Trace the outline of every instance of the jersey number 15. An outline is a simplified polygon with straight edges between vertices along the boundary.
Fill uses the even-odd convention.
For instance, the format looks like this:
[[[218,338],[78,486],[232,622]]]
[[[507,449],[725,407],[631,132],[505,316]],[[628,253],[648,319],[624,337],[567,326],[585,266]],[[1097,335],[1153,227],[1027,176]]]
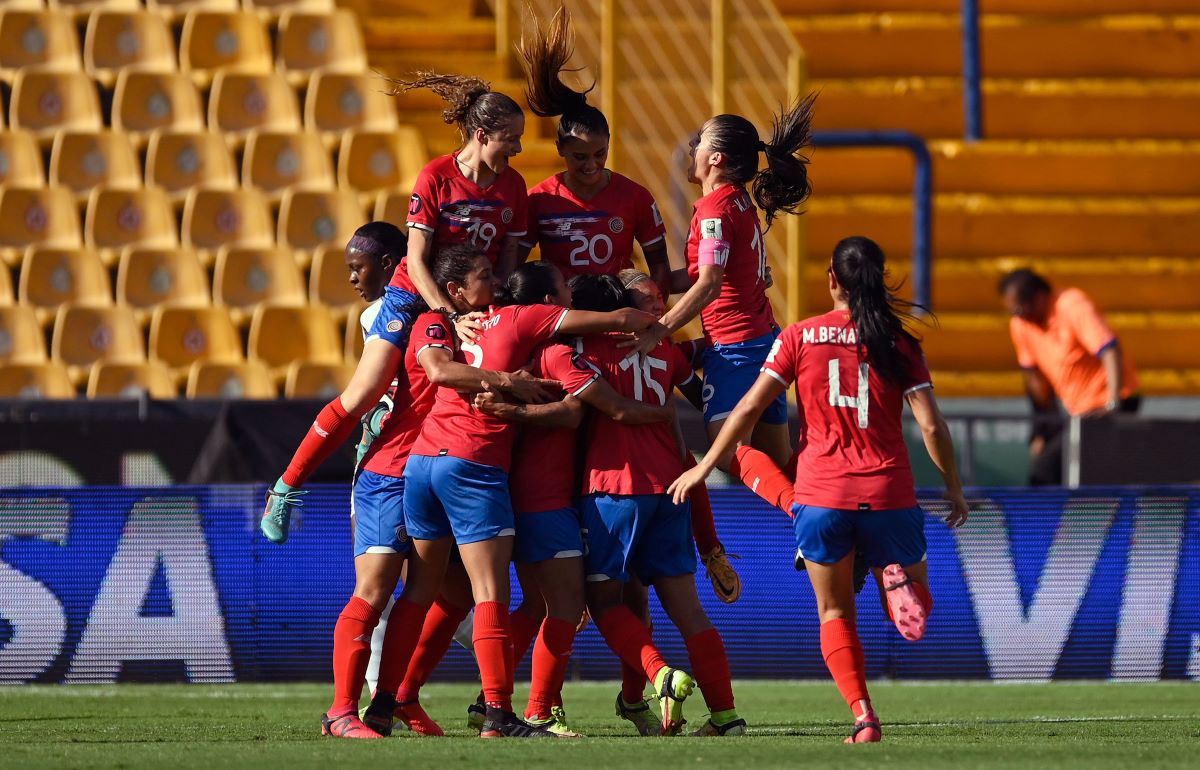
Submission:
[[[622,371],[633,370],[633,396],[635,400],[645,403],[645,389],[647,388],[657,396],[659,406],[665,405],[667,401],[667,396],[661,384],[654,379],[653,374],[654,370],[667,371],[667,361],[649,356],[641,358],[639,367],[639,356],[635,353],[629,355],[621,361],[619,366]]]

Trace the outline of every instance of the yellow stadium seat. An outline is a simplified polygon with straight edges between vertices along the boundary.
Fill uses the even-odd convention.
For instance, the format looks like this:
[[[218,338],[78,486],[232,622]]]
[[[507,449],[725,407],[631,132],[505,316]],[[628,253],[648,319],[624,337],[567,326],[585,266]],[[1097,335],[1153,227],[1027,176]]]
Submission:
[[[187,306],[207,306],[210,302],[208,277],[194,251],[181,248],[164,249],[129,247],[122,252],[117,270],[116,301],[132,308],[140,323],[145,325],[156,307],[172,305]]]
[[[161,14],[174,22],[181,21],[190,10],[200,10],[230,12],[236,11],[240,8],[238,0],[144,0],[146,7],[150,10]]]
[[[364,346],[364,342],[360,318],[362,313],[367,307],[361,300],[349,313],[345,329],[344,352],[344,357],[347,362],[357,362],[361,357]]]
[[[119,8],[116,3],[105,4],[89,16],[84,39],[83,63],[85,71],[105,88],[112,88],[120,73],[130,67],[144,68],[159,71],[173,71],[177,67],[174,39],[165,17],[160,14],[146,11],[134,0],[125,8]]]
[[[350,284],[342,246],[327,244],[318,248],[314,256],[309,281],[309,303],[327,306],[339,321],[346,321],[355,309],[361,305],[362,299]]]
[[[191,76],[202,90],[212,84],[216,71],[224,69],[235,69],[245,72],[266,73],[272,70],[271,48],[266,28],[257,15],[245,12],[195,9],[188,12],[183,25],[179,59],[181,70]]]
[[[240,146],[250,131],[296,131],[300,129],[299,107],[296,95],[283,76],[277,73],[260,74],[241,72],[219,72],[214,79],[208,107],[209,111],[208,124],[211,129],[223,132],[231,146]]]
[[[103,11],[116,10],[124,11],[131,10],[140,10],[142,6],[139,0],[47,0],[47,5],[52,9],[58,10],[69,14],[77,21],[87,20],[93,12],[99,10]]]
[[[20,271],[18,297],[20,302],[35,309],[41,324],[46,325],[53,320],[60,306],[68,303],[84,306],[107,306],[112,304],[112,292],[108,273],[97,254],[90,249],[71,248],[63,249],[36,245],[27,250]]]
[[[156,187],[146,187],[130,190],[101,187],[93,190],[88,202],[84,231],[85,244],[97,250],[105,264],[111,266],[116,265],[122,249],[129,246],[137,246],[162,249],[176,247],[178,243],[174,211],[166,192]]]
[[[189,371],[186,386],[186,398],[261,399],[275,399],[279,393],[269,370],[261,362],[251,361],[232,363],[215,363],[202,361],[193,364]]]
[[[65,367],[56,363],[32,363],[30,364],[10,364],[0,365],[0,398],[41,399],[74,399],[77,393],[70,380]]]
[[[293,306],[259,305],[251,321],[248,348],[250,360],[257,360],[272,368],[276,381],[281,381],[286,377],[287,367],[296,362],[337,364],[342,362],[342,342],[336,325],[329,311],[322,306]]]
[[[310,263],[315,249],[325,244],[330,244],[342,249],[357,228],[364,223],[362,208],[355,193],[347,191],[289,191],[284,197],[280,207],[277,242],[294,250],[297,263],[306,268]]]
[[[51,339],[51,360],[64,364],[73,383],[78,387],[86,383],[93,364],[100,361],[110,361],[116,363],[138,363],[145,360],[145,354],[142,333],[131,309],[123,306],[87,307],[65,305],[58,308]]]
[[[0,260],[11,267],[22,261],[27,246],[41,244],[49,247],[68,248],[81,246],[79,214],[71,191],[63,187],[0,187]]]
[[[22,305],[0,306],[0,364],[19,363],[39,363],[47,360],[46,339],[42,328],[33,309]]]
[[[11,127],[32,131],[43,146],[48,146],[59,130],[86,131],[100,131],[103,127],[102,113],[95,83],[82,71],[57,71],[44,69],[24,68],[16,74],[10,99],[9,115]]]
[[[206,265],[211,265],[217,250],[225,246],[270,247],[274,245],[274,221],[266,200],[261,192],[253,189],[226,190],[202,188],[194,190],[188,195],[184,208],[181,240],[183,245],[197,250]]]
[[[25,131],[0,131],[0,184],[21,187],[28,186],[32,187],[44,185],[45,177],[41,152],[33,134]]]
[[[88,398],[136,398],[147,397],[157,399],[174,399],[179,395],[171,371],[160,363],[150,362],[126,363],[100,362],[93,366],[87,383],[86,394]]]
[[[336,8],[334,0],[243,0],[243,7],[248,11],[253,11],[266,19],[276,19],[282,14],[288,11],[321,12],[327,13],[332,11]]]
[[[354,12],[342,9],[328,14],[288,10],[280,16],[277,46],[277,67],[286,74],[290,83],[297,87],[305,84],[315,71],[334,71],[364,73],[367,69],[367,57],[361,28]]]
[[[199,188],[232,190],[238,187],[238,175],[232,154],[222,136],[216,132],[160,130],[151,135],[147,149],[145,169],[145,181],[148,186],[157,186],[165,189],[175,205],[182,205],[190,191]]]
[[[155,310],[151,323],[149,338],[150,360],[160,362],[173,369],[179,382],[186,376],[187,369],[198,360],[229,363],[243,360],[240,338],[225,308],[219,307],[160,307]]]
[[[303,305],[305,301],[303,278],[289,251],[284,248],[223,248],[217,257],[213,283],[213,299],[215,304],[227,307],[236,325],[243,326],[248,322],[256,307],[264,302],[279,305]]]
[[[343,133],[349,130],[390,131],[398,127],[395,100],[388,91],[386,82],[378,76],[358,73],[318,72],[312,75],[306,94],[304,108],[304,123],[308,130],[321,132],[324,141],[331,147],[335,147],[341,140]]]
[[[117,77],[112,112],[113,129],[127,132],[138,145],[143,146],[154,130],[167,129],[181,131],[200,132],[205,130],[205,116],[200,95],[190,78],[179,72],[122,69]]]
[[[400,226],[406,222],[411,201],[411,194],[404,191],[386,190],[378,193],[375,202],[373,213],[373,219],[377,221],[385,221]]]
[[[261,189],[275,202],[289,189],[332,190],[336,186],[332,163],[318,134],[303,132],[253,131],[247,137],[243,163],[242,179],[244,186]]]
[[[46,67],[67,71],[80,69],[80,60],[78,42],[71,16],[56,10],[32,9],[4,9],[0,16],[0,81],[12,83],[19,70],[28,67]]]
[[[343,136],[338,162],[338,180],[341,187],[372,194],[380,190],[393,189],[411,192],[416,176],[426,161],[424,144],[417,129],[411,126],[400,126],[390,131],[350,131]]]
[[[50,157],[50,184],[66,186],[73,191],[78,202],[82,204],[96,187],[102,185],[113,188],[130,189],[140,187],[142,183],[141,164],[127,135],[116,131],[105,130],[97,132],[61,131],[55,136]]]
[[[15,297],[11,271],[6,267],[0,264],[0,307],[10,306],[14,303]]]
[[[340,395],[354,374],[355,363],[318,363],[303,361],[297,361],[288,367],[285,380],[284,393],[285,398],[296,398],[331,399]]]

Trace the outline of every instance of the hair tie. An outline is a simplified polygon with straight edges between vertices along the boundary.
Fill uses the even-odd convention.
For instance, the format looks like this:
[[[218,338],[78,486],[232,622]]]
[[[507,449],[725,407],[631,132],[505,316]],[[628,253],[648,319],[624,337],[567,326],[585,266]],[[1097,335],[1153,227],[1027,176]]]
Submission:
[[[757,152],[766,152],[768,145],[764,141],[760,140],[757,143]]]
[[[347,249],[354,249],[360,251],[377,258],[382,258],[389,254],[388,250],[382,243],[372,237],[355,234],[348,240]]]
[[[623,284],[623,288],[628,289],[640,282],[651,280],[648,276],[639,272],[638,274],[632,277],[626,282]]]

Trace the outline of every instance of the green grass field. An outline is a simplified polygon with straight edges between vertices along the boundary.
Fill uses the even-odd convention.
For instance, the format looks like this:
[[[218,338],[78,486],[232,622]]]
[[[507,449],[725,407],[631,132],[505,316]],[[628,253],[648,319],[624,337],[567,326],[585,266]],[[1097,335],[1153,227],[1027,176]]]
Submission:
[[[330,695],[330,686],[308,684],[201,686],[122,685],[97,687],[27,686],[0,689],[0,768],[85,768],[286,767],[481,767],[725,768],[736,767],[916,767],[925,768],[1030,767],[1140,768],[1194,766],[1200,749],[1200,689],[1194,684],[1052,684],[1032,685],[876,683],[871,690],[886,731],[883,744],[840,746],[849,726],[848,713],[831,683],[742,681],[734,684],[741,712],[751,724],[750,736],[724,739],[645,739],[632,737],[629,725],[614,718],[610,708],[618,685],[607,683],[569,683],[565,692],[572,724],[592,736],[578,741],[481,741],[465,731],[464,708],[477,692],[471,684],[429,686],[424,696],[429,712],[451,733],[448,739],[421,739],[406,733],[385,741],[350,741],[320,737],[318,718]],[[705,717],[699,695],[685,711],[696,725]]]

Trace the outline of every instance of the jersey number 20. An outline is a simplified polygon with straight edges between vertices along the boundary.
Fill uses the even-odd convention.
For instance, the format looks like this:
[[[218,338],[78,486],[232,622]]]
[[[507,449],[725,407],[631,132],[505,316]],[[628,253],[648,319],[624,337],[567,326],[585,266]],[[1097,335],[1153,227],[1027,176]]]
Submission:
[[[830,406],[855,409],[858,414],[858,426],[862,429],[868,429],[869,407],[869,365],[865,362],[858,365],[858,381],[857,394],[853,396],[842,395],[840,376],[840,366],[837,358],[829,361],[828,367],[829,387],[829,402]]]

